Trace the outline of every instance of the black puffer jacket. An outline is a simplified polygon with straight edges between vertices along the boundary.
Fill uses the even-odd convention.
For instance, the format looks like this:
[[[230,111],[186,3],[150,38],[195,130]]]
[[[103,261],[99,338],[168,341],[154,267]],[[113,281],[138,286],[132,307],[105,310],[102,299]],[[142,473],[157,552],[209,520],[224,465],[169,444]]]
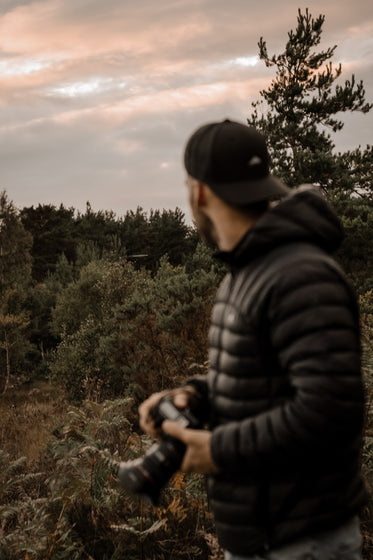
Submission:
[[[361,378],[358,316],[355,298],[343,274],[329,255],[339,246],[342,236],[340,223],[328,204],[314,189],[301,188],[262,216],[232,253],[221,255],[232,267],[219,289],[213,311],[210,335],[210,369],[205,386],[196,381],[202,390],[207,388],[211,415],[212,455],[223,474],[208,479],[208,493],[221,546],[237,554],[251,554],[286,543],[306,534],[336,526],[355,514],[365,501],[365,491],[359,468],[359,455],[363,417],[363,394]]]

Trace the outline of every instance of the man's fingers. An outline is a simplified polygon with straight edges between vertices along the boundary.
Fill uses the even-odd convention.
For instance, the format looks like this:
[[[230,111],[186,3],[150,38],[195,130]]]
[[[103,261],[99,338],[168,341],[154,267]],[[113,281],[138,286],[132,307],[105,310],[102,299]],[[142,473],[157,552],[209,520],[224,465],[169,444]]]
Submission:
[[[188,403],[189,395],[184,392],[179,392],[181,393],[176,393],[173,400],[176,407],[182,409],[187,407]]]
[[[157,439],[160,437],[160,429],[156,427],[153,419],[150,413],[151,409],[156,406],[161,398],[168,396],[174,403],[177,408],[182,409],[187,407],[191,396],[194,392],[195,389],[179,388],[171,391],[168,390],[160,392],[154,393],[140,405],[138,409],[139,415],[139,424],[143,431],[149,435]]]
[[[141,413],[148,412],[158,401],[161,397],[161,393],[154,393],[146,400],[139,406],[139,412]]]
[[[148,433],[154,437],[156,433],[154,429],[154,421],[150,415],[150,411],[156,404],[163,395],[160,393],[154,393],[145,401],[139,406],[139,422],[140,426],[144,431]]]

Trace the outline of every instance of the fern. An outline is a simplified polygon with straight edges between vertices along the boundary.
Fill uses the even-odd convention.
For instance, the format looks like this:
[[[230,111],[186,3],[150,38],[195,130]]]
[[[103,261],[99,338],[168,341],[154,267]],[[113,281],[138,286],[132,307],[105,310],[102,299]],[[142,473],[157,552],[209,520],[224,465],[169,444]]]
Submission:
[[[132,400],[120,399],[102,403],[84,402],[81,407],[70,407],[65,421],[55,429],[46,449],[46,464],[50,467],[48,472],[27,472],[28,466],[24,459],[10,460],[8,455],[0,452],[0,486],[2,490],[0,510],[0,560],[122,560],[187,560],[194,559],[207,560],[211,551],[207,535],[213,532],[211,518],[207,511],[203,490],[203,478],[196,475],[188,477],[178,472],[163,493],[160,506],[156,508],[142,503],[140,499],[126,494],[118,483],[116,476],[118,462],[142,455],[151,443],[149,438],[137,434],[128,418]]]

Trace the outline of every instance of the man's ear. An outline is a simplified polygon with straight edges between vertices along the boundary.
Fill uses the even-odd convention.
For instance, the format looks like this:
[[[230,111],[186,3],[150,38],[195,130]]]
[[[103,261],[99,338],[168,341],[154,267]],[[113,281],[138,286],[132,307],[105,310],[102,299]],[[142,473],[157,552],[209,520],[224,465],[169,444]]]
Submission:
[[[196,186],[196,204],[198,208],[205,206],[207,201],[207,186],[203,183],[199,181],[196,181],[195,188]]]

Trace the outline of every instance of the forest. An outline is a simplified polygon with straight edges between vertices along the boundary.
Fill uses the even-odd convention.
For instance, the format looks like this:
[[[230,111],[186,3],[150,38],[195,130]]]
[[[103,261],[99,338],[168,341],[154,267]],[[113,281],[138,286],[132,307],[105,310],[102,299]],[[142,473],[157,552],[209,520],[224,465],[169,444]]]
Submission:
[[[176,473],[156,509],[129,495],[119,487],[115,474],[116,463],[142,455],[152,442],[139,429],[137,415],[138,404],[152,392],[175,386],[192,374],[207,370],[207,337],[214,295],[226,269],[201,242],[194,227],[187,224],[181,209],[145,211],[140,207],[121,216],[107,210],[94,211],[88,202],[84,213],[71,207],[43,204],[17,209],[6,190],[0,192],[0,408],[2,419],[0,434],[0,560],[36,560],[203,559],[220,560],[224,557],[217,543],[201,476]],[[353,77],[332,89],[343,69],[330,63],[335,47],[317,53],[324,17],[314,18],[307,12],[298,12],[298,23],[282,54],[269,56],[265,40],[259,39],[260,59],[277,72],[269,88],[260,92],[261,99],[253,104],[247,120],[267,136],[274,172],[292,187],[309,182],[320,188],[335,208],[345,227],[345,239],[337,257],[351,281],[360,300],[364,381],[366,389],[366,421],[362,462],[368,489],[373,490],[373,218],[372,145],[338,154],[329,130],[336,134],[344,126],[338,115],[346,111],[368,112],[373,106],[365,101],[364,85]],[[365,560],[373,560],[373,504],[372,500],[361,514]]]

